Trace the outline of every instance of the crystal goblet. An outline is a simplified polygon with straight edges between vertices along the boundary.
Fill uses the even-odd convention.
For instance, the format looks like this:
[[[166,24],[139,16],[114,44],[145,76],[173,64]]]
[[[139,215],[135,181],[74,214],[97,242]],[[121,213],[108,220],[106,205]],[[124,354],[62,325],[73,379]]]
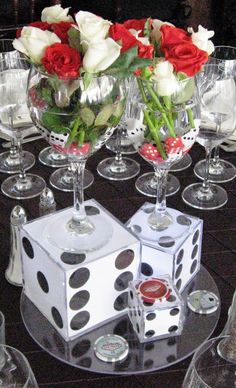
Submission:
[[[236,337],[228,336],[219,337],[213,338],[205,342],[199,347],[194,355],[186,374],[182,387],[183,388],[217,388],[234,387],[236,384]]]
[[[235,178],[236,174],[236,167],[231,163],[226,160],[220,159],[219,153],[220,149],[220,146],[216,146],[213,151],[213,156],[210,160],[209,171],[209,181],[215,183],[222,183],[230,181]],[[216,64],[222,68],[224,68],[227,73],[235,76],[236,70],[236,47],[226,46],[215,46],[214,52],[209,59],[208,63],[212,64]],[[195,175],[200,179],[204,179],[205,170],[206,166],[205,160],[201,160],[195,165],[194,170]]]
[[[1,131],[9,137],[10,137],[11,146],[9,152],[4,152],[0,154],[0,172],[10,174],[19,172],[19,164],[20,166],[19,153],[17,147],[17,143],[13,132],[8,130],[6,126],[1,123]],[[13,40],[9,39],[0,39],[0,60],[5,59],[6,61],[10,61],[14,58],[20,57],[20,53],[15,50],[12,44]],[[29,169],[33,166],[35,162],[35,158],[33,154],[27,151],[22,151],[22,161],[25,171]]]
[[[130,110],[130,105],[135,93],[137,93],[137,89],[136,82],[134,77],[130,77],[125,82],[127,97],[126,107],[116,131],[116,138],[115,157],[110,157],[103,160],[98,164],[97,169],[98,173],[103,177],[110,180],[121,181],[130,179],[134,177],[138,174],[140,170],[140,166],[136,161],[132,159],[127,157],[123,157],[122,153],[122,149],[121,142],[123,129],[126,121],[129,116]]]
[[[166,207],[166,188],[167,174],[173,163],[181,159],[190,149],[194,143],[198,132],[198,108],[194,78],[186,78],[185,80],[178,81],[171,95],[168,95],[168,105],[167,99],[158,94],[158,80],[154,82],[138,80],[139,82],[142,99],[145,103],[138,103],[134,104],[134,108],[133,115],[139,123],[143,123],[138,131],[137,124],[131,135],[140,155],[154,167],[157,183],[157,187],[156,204],[153,210],[149,215],[147,221],[150,228],[155,231],[161,231],[173,225],[175,221]],[[177,238],[173,229],[172,237]],[[186,230],[189,226],[190,225],[186,225]]]
[[[18,350],[12,347],[6,345],[0,344],[0,386],[6,388],[20,387],[23,388],[38,388],[38,385],[32,370],[28,361],[26,357]]]
[[[193,207],[199,209],[203,209],[207,210],[221,208],[227,201],[228,197],[226,191],[218,185],[209,183],[209,172],[210,158],[212,150],[215,146],[219,145],[232,134],[236,127],[236,109],[235,105],[236,95],[236,86],[234,77],[226,71],[226,69],[214,64],[206,64],[203,69],[196,77],[196,81],[200,100],[201,114],[201,121],[197,141],[205,148],[206,154],[206,165],[204,181],[200,183],[193,184],[184,189],[182,196],[184,202]]]
[[[54,146],[58,151],[67,154],[73,175],[74,191],[74,208],[66,220],[62,212],[45,227],[45,236],[51,244],[66,251],[77,252],[83,252],[96,250],[106,244],[112,234],[112,225],[98,213],[92,220],[86,213],[84,202],[83,181],[85,165],[88,158],[101,147],[113,132],[122,115],[125,102],[125,92],[122,81],[112,76],[94,76],[86,87],[83,78],[69,79],[59,79],[44,73],[33,67],[29,75],[28,92],[28,104],[32,120],[43,134],[50,144]],[[45,88],[50,99],[45,99]]]
[[[0,120],[14,135],[16,139],[19,152],[19,159],[20,163],[19,168],[19,175],[14,175],[4,180],[1,186],[1,190],[6,196],[17,199],[23,199],[32,198],[39,195],[42,192],[46,185],[44,180],[40,177],[34,174],[26,174],[22,160],[22,141],[23,131],[25,127],[22,123],[22,117],[29,116],[29,115],[26,103],[27,89],[27,80],[29,73],[29,65],[25,58],[18,56],[14,56],[10,58],[5,58],[0,61]],[[31,120],[27,118],[28,126],[32,125]]]

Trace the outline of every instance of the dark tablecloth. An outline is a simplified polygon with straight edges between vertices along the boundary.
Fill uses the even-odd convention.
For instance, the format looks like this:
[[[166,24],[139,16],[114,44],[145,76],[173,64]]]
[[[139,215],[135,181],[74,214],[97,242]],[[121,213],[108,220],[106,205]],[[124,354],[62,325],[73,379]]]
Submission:
[[[110,387],[137,388],[153,387],[158,388],[179,388],[182,382],[191,358],[190,357],[183,361],[163,370],[136,376],[113,376],[89,372],[66,365],[51,356],[41,349],[28,334],[22,321],[19,307],[21,288],[10,285],[5,279],[4,274],[9,261],[10,237],[10,212],[16,204],[20,204],[26,211],[28,220],[38,217],[39,196],[31,200],[18,201],[10,199],[0,193],[0,310],[4,313],[6,320],[6,340],[7,344],[17,348],[25,354],[30,363],[40,387],[73,388],[77,387],[86,388]],[[188,184],[198,181],[193,172],[193,165],[199,160],[204,157],[204,151],[199,145],[195,145],[191,152],[193,163],[187,170],[174,174],[180,179],[181,189],[177,194],[167,199],[168,206],[204,219],[204,230],[202,256],[202,262],[215,281],[219,289],[222,303],[220,319],[213,336],[219,335],[227,319],[227,312],[236,284],[236,189],[235,180],[223,185],[228,193],[228,202],[223,208],[213,211],[205,211],[195,210],[184,204],[181,198],[181,192]],[[94,198],[122,222],[126,222],[145,201],[155,201],[140,194],[134,189],[135,178],[121,182],[109,181],[102,178],[97,174],[96,169],[98,162],[113,154],[104,148],[88,160],[87,168],[91,170],[95,177],[94,184],[85,191],[85,199]],[[58,209],[70,206],[73,200],[72,193],[59,192],[55,188],[54,192]],[[55,170],[37,163],[30,171],[44,177],[49,186],[49,175]],[[23,146],[27,150],[33,152],[37,158],[39,151],[47,145],[43,140]],[[141,165],[141,173],[153,170],[137,155],[132,155]],[[221,151],[222,157],[236,164],[236,155]],[[1,183],[7,176],[0,174]]]

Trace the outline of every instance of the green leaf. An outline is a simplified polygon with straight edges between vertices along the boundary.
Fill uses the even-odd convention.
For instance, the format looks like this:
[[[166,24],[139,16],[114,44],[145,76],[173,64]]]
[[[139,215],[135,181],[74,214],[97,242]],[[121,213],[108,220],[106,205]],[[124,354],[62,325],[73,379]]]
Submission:
[[[69,130],[68,126],[64,125],[63,120],[63,114],[62,116],[63,111],[60,108],[56,107],[52,107],[54,108],[50,108],[45,112],[43,113],[42,118],[42,123],[44,127],[57,133],[67,133]]]
[[[144,26],[144,36],[149,38],[151,34],[151,19],[150,17],[148,18],[147,19]]]
[[[82,120],[87,127],[89,127],[93,125],[95,118],[95,116],[93,112],[90,108],[86,107],[85,107],[80,110],[80,115]]]
[[[68,35],[69,43],[70,47],[77,49],[80,53],[81,50],[80,37],[80,32],[76,28],[72,27],[68,30]]]
[[[129,67],[130,72],[131,71],[134,71],[140,68],[146,67],[150,65],[153,61],[151,59],[145,58],[140,58],[136,57],[132,62]]]
[[[84,71],[83,78],[84,86],[85,90],[88,88],[93,78],[93,74],[85,72]]]
[[[100,112],[98,114],[95,120],[94,125],[97,126],[101,126],[106,124],[112,114],[113,114],[114,108],[112,104],[110,104],[105,106],[104,106]]]
[[[115,111],[114,109],[113,115],[118,118],[120,118],[122,116],[124,109],[124,101],[122,102],[118,102],[120,103],[116,104]]]
[[[115,68],[118,69],[125,69],[129,68],[129,67],[138,54],[138,46],[133,46],[128,50],[120,55],[120,56],[107,70]]]

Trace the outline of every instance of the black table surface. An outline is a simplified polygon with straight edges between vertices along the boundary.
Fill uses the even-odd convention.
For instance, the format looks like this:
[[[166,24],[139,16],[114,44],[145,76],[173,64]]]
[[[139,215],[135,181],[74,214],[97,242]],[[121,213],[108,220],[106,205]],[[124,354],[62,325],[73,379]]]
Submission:
[[[74,387],[89,388],[131,387],[140,388],[152,387],[159,388],[180,388],[190,361],[191,357],[168,368],[153,372],[135,376],[115,376],[93,373],[70,366],[59,361],[41,349],[29,335],[23,324],[20,312],[20,303],[21,287],[15,287],[7,282],[4,275],[9,261],[10,245],[10,214],[14,206],[18,204],[25,209],[27,216],[27,221],[39,217],[39,196],[33,199],[20,201],[8,198],[0,193],[0,310],[4,313],[6,321],[6,343],[22,351],[27,356],[40,387],[76,388]],[[190,152],[194,163],[186,170],[175,174],[180,180],[181,188],[179,192],[167,199],[167,205],[184,212],[204,219],[204,227],[202,257],[202,263],[209,272],[217,284],[221,298],[221,315],[213,336],[220,334],[227,320],[227,313],[236,285],[236,186],[234,180],[223,185],[228,192],[228,202],[223,208],[212,211],[202,211],[191,208],[183,203],[180,192],[188,185],[198,181],[193,172],[193,165],[205,156],[203,148],[196,144]],[[103,159],[114,155],[104,147],[88,160],[87,167],[94,175],[95,179],[94,184],[85,190],[85,199],[94,198],[122,222],[126,222],[145,201],[155,202],[153,198],[146,197],[138,193],[135,188],[135,178],[123,182],[109,181],[99,176],[96,171],[97,164]],[[72,205],[73,197],[72,193],[61,192],[53,189],[58,209]],[[54,170],[37,162],[30,172],[38,174],[45,179],[49,187],[49,176]],[[47,146],[44,140],[23,145],[24,149],[33,152],[36,158],[41,149]],[[141,173],[153,170],[136,154],[130,156],[141,164]],[[220,156],[236,164],[236,154],[222,151]],[[4,174],[0,175],[1,182],[8,176]],[[0,146],[0,153],[5,150]]]

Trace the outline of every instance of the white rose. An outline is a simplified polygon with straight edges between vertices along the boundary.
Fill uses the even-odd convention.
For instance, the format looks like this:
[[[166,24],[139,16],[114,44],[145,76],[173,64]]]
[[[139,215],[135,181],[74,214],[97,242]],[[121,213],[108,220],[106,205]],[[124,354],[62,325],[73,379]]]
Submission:
[[[41,14],[41,21],[44,22],[53,23],[57,23],[62,21],[69,22],[73,22],[73,18],[69,15],[68,16],[69,8],[67,8],[63,9],[60,4],[58,4],[53,6],[44,8]]]
[[[152,39],[154,39],[154,41],[158,43],[159,42],[161,38],[161,34],[160,29],[163,24],[166,24],[170,26],[174,27],[174,25],[168,22],[162,22],[161,20],[157,19],[153,19],[153,24],[152,22],[153,29],[151,35]]]
[[[35,64],[39,64],[44,54],[46,47],[47,47],[55,43],[60,43],[61,41],[56,34],[49,31],[44,31],[38,28],[29,26],[22,29],[20,38],[14,39],[13,43],[13,47],[17,50],[29,57]]]
[[[194,29],[190,27],[189,26],[188,31],[191,35],[192,40],[193,44],[199,48],[200,49],[207,52],[209,56],[214,50],[214,45],[212,41],[208,39],[214,36],[214,31],[209,31],[200,25],[198,26],[198,30],[195,34]]]
[[[141,30],[129,29],[129,32],[139,41],[143,44],[145,45],[149,45],[150,43],[148,37],[140,37],[138,36]]]
[[[105,70],[118,58],[120,54],[121,46],[116,43],[113,39],[109,38],[99,41],[99,44],[95,43],[90,44],[84,56],[83,61],[83,67],[86,72],[91,73],[97,73]]]
[[[174,70],[173,65],[169,62],[164,60],[160,60],[156,65],[154,69],[154,74],[151,79],[156,82],[155,83],[156,89],[159,96],[169,96],[176,92],[178,84],[178,83],[174,74]]]
[[[75,16],[76,21],[81,35],[81,42],[88,46],[91,43],[99,42],[100,40],[104,40],[107,36],[110,26],[112,23],[108,21],[89,12],[81,11],[79,11]]]

